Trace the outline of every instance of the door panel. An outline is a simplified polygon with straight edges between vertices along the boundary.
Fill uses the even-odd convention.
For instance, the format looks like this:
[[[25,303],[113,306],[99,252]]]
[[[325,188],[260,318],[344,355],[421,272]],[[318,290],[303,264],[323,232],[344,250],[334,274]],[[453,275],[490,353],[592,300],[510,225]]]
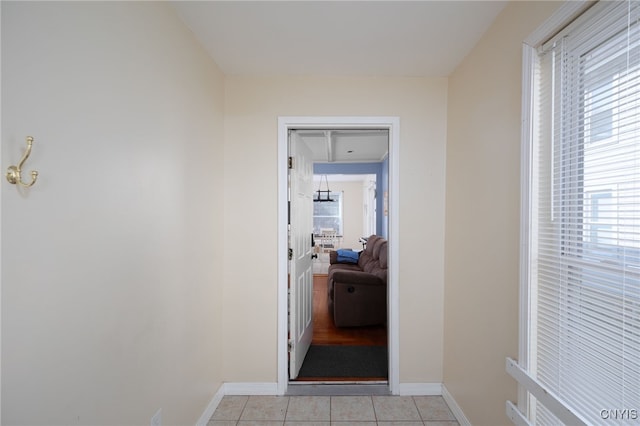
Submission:
[[[297,377],[312,340],[313,332],[313,287],[312,258],[313,250],[311,241],[313,229],[313,167],[311,151],[304,142],[300,141],[295,133],[290,136],[289,145],[289,152],[292,159],[292,167],[289,171],[290,220],[289,229],[289,246],[292,250],[292,254],[289,268],[290,277],[289,300],[289,337],[290,341],[289,368],[289,376],[291,380]]]

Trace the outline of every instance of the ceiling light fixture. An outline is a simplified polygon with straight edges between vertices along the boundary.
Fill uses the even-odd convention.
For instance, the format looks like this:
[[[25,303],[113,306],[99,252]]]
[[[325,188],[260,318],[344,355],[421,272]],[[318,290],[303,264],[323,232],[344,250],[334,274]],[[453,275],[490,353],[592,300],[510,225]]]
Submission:
[[[316,202],[330,202],[334,201],[330,196],[330,192],[328,181],[328,176],[326,175],[322,175],[320,179],[320,181],[318,189],[316,192],[317,194],[313,201]],[[326,190],[321,189],[322,185],[323,177],[326,183]],[[324,196],[321,194],[325,194]]]

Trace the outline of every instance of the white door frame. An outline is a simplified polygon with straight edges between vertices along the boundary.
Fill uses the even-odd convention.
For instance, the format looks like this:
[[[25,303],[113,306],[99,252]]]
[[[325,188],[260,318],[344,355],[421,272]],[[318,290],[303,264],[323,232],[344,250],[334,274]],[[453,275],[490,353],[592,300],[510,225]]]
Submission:
[[[392,395],[399,395],[399,293],[398,289],[399,231],[399,130],[400,121],[398,117],[278,117],[278,325],[277,386],[279,394],[284,395],[288,387],[288,355],[287,351],[288,319],[288,254],[287,227],[288,209],[287,205],[288,181],[288,130],[302,128],[325,129],[356,128],[361,129],[373,128],[389,130],[389,218],[388,239],[389,243],[388,288],[388,345],[389,365],[388,384]]]

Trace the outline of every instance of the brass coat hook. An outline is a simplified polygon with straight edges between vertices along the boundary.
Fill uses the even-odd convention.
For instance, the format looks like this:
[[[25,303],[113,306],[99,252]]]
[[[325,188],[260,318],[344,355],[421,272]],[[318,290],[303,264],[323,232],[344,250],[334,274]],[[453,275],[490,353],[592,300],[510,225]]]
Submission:
[[[26,138],[27,148],[23,156],[18,165],[11,165],[8,169],[6,175],[8,181],[12,184],[19,184],[25,187],[29,187],[33,186],[36,181],[38,174],[37,170],[31,171],[31,175],[32,181],[28,183],[23,182],[21,174],[23,165],[30,155],[32,147],[33,141],[33,137],[27,136]]]

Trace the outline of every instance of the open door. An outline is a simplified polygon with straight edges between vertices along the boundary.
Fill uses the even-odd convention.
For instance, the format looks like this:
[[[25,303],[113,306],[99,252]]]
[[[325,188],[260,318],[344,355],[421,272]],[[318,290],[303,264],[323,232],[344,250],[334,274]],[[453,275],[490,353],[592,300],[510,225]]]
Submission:
[[[293,132],[289,132],[289,281],[289,380],[297,377],[313,337],[313,284],[312,261],[313,250],[312,245],[313,221],[313,164],[311,151],[305,143],[299,140],[297,135]]]

